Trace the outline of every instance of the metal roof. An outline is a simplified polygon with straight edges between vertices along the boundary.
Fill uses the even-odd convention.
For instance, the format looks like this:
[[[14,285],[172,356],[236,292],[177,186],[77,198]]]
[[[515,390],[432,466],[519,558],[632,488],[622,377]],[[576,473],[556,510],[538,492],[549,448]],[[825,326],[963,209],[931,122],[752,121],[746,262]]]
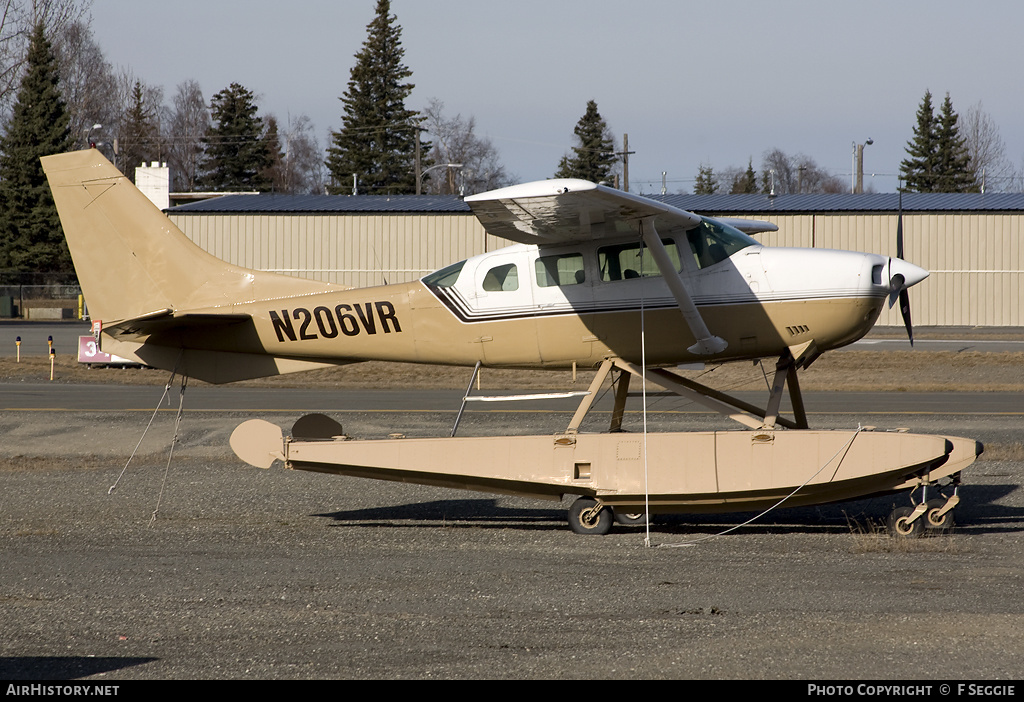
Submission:
[[[257,195],[227,195],[175,207],[168,210],[176,214],[209,213],[340,214],[347,213],[469,213],[470,209],[459,197],[451,195],[403,195],[391,196],[297,195],[261,194]],[[845,212],[896,212],[899,207],[899,195],[895,193],[877,194],[809,194],[768,196],[763,194],[739,195],[662,195],[646,197],[692,212],[758,215]],[[1024,211],[1024,193],[949,194],[905,193],[902,199],[903,210],[907,212],[993,212]]]
[[[393,196],[299,195],[260,194],[256,195],[227,195],[174,207],[170,211],[176,213],[279,213],[296,214],[365,213],[467,213],[471,210],[459,197],[452,195],[399,195]]]
[[[900,206],[899,193],[863,194],[794,194],[771,197],[764,194],[736,195],[680,195],[648,196],[656,200],[688,211],[708,213],[721,212],[753,214],[792,213],[861,212],[897,212]],[[1024,211],[1024,193],[992,193],[980,194],[904,193],[902,197],[902,209],[908,212],[989,212]]]

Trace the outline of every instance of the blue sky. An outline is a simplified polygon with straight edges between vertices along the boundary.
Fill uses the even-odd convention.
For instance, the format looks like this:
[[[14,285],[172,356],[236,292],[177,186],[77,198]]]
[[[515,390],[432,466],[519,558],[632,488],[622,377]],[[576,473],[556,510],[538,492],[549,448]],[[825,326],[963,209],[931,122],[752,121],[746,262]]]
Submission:
[[[631,190],[659,192],[662,171],[668,172],[669,191],[691,190],[699,165],[745,167],[750,157],[758,169],[763,152],[771,148],[810,155],[822,167],[850,182],[852,143],[875,140],[865,151],[866,186],[891,193],[924,90],[932,90],[937,105],[948,91],[960,114],[980,101],[999,127],[1011,161],[1019,168],[1024,160],[1024,92],[1021,88],[1019,34],[1024,24],[1024,3],[1008,1],[898,0],[879,1],[725,0],[697,3],[662,0],[628,3],[605,0],[392,0],[416,87],[407,105],[419,110],[433,97],[445,102],[447,113],[475,117],[479,132],[492,140],[509,172],[522,181],[549,178],[572,143],[572,129],[592,98],[617,138],[629,134]],[[234,81],[258,94],[262,113],[309,115],[326,146],[328,131],[341,126],[341,96],[377,0],[244,0],[180,0],[162,4],[131,0],[95,0],[92,29],[108,60],[117,68],[129,67],[144,82],[163,86],[168,101],[180,81],[197,79],[207,99]]]

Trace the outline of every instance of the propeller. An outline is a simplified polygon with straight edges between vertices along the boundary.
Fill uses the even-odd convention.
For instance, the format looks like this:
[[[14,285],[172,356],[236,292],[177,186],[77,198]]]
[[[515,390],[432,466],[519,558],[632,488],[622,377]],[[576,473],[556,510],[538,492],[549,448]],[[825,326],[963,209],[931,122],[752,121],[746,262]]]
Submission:
[[[911,318],[909,294],[906,275],[897,272],[890,277],[889,307],[891,308],[897,299],[899,300],[901,316],[905,326],[911,346],[913,346],[913,331]],[[899,194],[899,205],[896,236],[897,258],[904,263],[904,246],[902,200],[902,190]],[[893,261],[890,259],[890,272],[893,267]],[[910,285],[919,281],[915,280]]]

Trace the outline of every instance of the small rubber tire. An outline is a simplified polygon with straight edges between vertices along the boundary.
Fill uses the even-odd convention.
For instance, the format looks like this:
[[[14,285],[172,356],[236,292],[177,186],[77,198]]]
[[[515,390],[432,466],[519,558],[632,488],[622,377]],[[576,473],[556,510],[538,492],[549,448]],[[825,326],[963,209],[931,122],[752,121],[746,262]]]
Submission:
[[[926,504],[927,510],[921,519],[927,529],[941,532],[950,530],[954,525],[954,510],[950,510],[940,517],[935,516],[940,509],[945,505],[947,500],[940,498],[928,500]]]
[[[613,518],[615,523],[624,526],[646,526],[648,522],[647,515],[641,512],[625,512],[613,509]]]
[[[580,497],[571,504],[568,511],[568,522],[571,530],[576,534],[589,535],[604,535],[609,533],[613,523],[613,513],[609,508],[603,507],[595,513],[594,509],[597,505],[597,501],[591,498]]]
[[[926,514],[921,516],[913,522],[908,522],[907,519],[914,512],[915,506],[904,506],[894,509],[889,516],[887,522],[887,527],[890,535],[899,538],[917,538],[921,536],[923,532],[926,519]]]

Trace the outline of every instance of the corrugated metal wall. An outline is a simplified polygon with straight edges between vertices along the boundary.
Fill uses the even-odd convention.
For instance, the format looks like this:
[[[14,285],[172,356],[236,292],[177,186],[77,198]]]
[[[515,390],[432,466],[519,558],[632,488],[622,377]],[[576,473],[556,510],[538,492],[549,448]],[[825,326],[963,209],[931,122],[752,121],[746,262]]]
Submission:
[[[172,214],[170,219],[198,245],[222,259],[243,266],[360,287],[413,280],[449,264],[510,243],[487,235],[472,214],[270,215]],[[905,258],[931,271],[931,276],[911,290],[914,325],[1024,326],[1020,302],[1024,261],[1020,242],[1022,214],[914,213],[904,215]],[[757,235],[765,245],[845,249],[895,255],[896,214],[844,213],[760,216],[778,225],[780,232]],[[903,326],[896,308],[883,310],[880,325]]]
[[[434,270],[485,251],[506,246],[508,242],[486,235],[474,216],[465,214],[428,214],[416,215],[370,214],[337,215],[215,214],[189,215],[171,213],[170,218],[190,239],[215,256],[241,266],[359,287],[414,280]]]
[[[919,326],[1024,326],[1024,312],[1021,308],[1021,286],[1024,275],[1024,252],[1020,244],[1022,214],[956,213],[910,213],[903,217],[905,258],[931,272],[930,277],[910,290],[914,325]],[[758,239],[767,245],[786,246],[805,246],[872,252],[895,257],[897,218],[896,214],[843,214],[787,215],[762,217],[779,225],[780,232],[759,235]],[[886,308],[879,321],[880,325],[903,326],[898,310]]]

